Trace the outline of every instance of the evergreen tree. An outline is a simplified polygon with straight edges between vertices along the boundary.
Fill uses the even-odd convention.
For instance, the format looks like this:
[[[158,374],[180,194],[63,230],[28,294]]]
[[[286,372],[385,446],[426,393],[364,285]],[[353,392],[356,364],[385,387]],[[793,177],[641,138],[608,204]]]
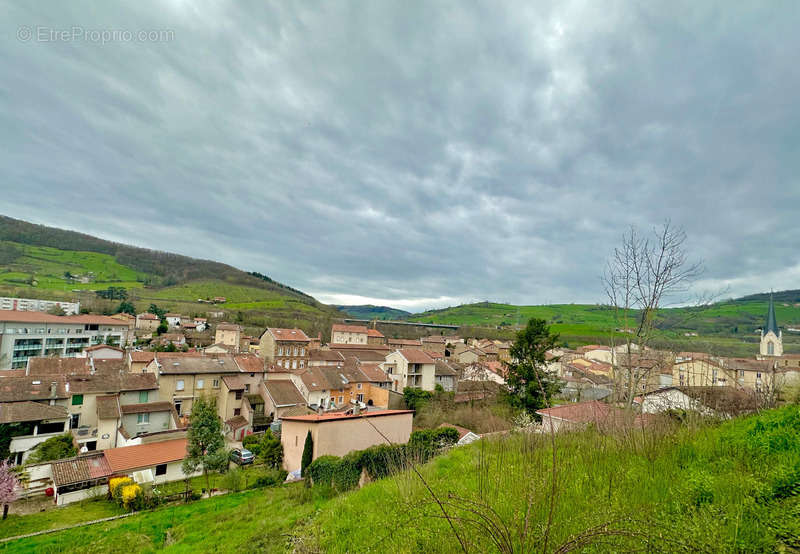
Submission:
[[[556,346],[558,335],[550,332],[545,320],[532,318],[528,322],[526,328],[517,333],[516,339],[510,350],[511,362],[506,362],[508,375],[506,380],[509,391],[509,399],[513,406],[522,408],[535,419],[541,419],[535,412],[546,407],[552,397],[560,392],[562,385],[558,380],[556,376],[546,371],[546,352]]]
[[[220,471],[226,468],[228,464],[228,459],[220,420],[217,414],[215,400],[200,397],[193,402],[187,438],[187,455],[182,466],[183,473],[189,475],[201,467],[206,480],[206,489],[210,490],[209,471]]]
[[[312,463],[313,459],[313,440],[310,431],[308,431],[307,436],[305,440],[304,448],[301,460],[301,476],[304,477],[306,472],[307,467]]]
[[[136,315],[135,306],[131,302],[127,301],[122,301],[115,311],[115,313],[126,313],[132,315]]]

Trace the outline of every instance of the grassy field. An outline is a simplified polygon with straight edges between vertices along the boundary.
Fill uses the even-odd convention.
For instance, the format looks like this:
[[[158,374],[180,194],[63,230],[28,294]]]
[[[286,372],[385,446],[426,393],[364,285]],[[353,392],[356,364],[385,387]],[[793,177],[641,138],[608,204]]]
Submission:
[[[12,244],[22,254],[12,262],[4,265],[0,271],[0,283],[16,286],[30,286],[31,278],[37,282],[36,288],[69,292],[75,289],[99,289],[114,286],[129,288],[142,287],[147,275],[120,264],[110,255],[91,252],[61,250],[48,247]],[[82,283],[77,280],[65,278],[65,271],[75,276],[92,276],[90,283]]]
[[[421,473],[446,510],[459,536],[470,552],[554,552],[576,540],[588,552],[629,551],[668,552],[774,552],[800,548],[800,407],[793,405],[716,425],[663,426],[657,429],[610,436],[591,430],[556,437],[556,493],[550,526],[553,455],[549,434],[515,434],[455,449],[422,467]],[[438,505],[414,472],[405,472],[331,499],[331,492],[298,484],[232,494],[142,514],[118,521],[2,544],[0,550],[11,552],[118,552],[121,548],[131,552],[226,552],[240,550],[267,552],[460,552],[462,547]],[[23,528],[15,519],[7,520],[14,525],[6,537]],[[73,518],[64,508],[66,522]]]
[[[583,551],[712,552],[771,552],[800,547],[800,408],[793,406],[713,427],[637,432],[621,436],[603,436],[593,431],[557,436],[555,495],[551,526],[547,524],[551,507],[553,454],[549,435],[527,434],[476,443],[434,460],[423,469],[423,476],[444,506],[459,536],[471,552],[552,552],[575,541],[586,540]],[[355,544],[362,551],[395,552],[461,552],[461,547],[442,510],[419,479],[409,472],[336,498],[308,527],[309,541],[324,552],[346,552]]]

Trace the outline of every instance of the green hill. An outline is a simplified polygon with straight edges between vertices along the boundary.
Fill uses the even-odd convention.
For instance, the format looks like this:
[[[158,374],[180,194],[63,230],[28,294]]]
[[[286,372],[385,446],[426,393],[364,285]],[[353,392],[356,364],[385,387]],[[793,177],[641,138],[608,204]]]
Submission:
[[[329,327],[329,319],[343,317],[334,307],[323,305],[310,296],[256,272],[246,272],[222,263],[136,247],[103,240],[89,235],[35,224],[0,216],[0,294],[33,297],[79,299],[85,307],[100,311],[112,309],[112,302],[99,300],[93,291],[116,287],[125,288],[128,296],[140,310],[145,310],[151,302],[167,309],[189,314],[203,314],[210,308],[206,300],[224,296],[227,301],[216,308],[235,315],[240,322],[256,328],[266,325],[298,325],[314,333]]]
[[[608,435],[591,430],[556,436],[556,486],[552,482],[553,449],[548,434],[519,433],[482,440],[469,446],[456,448],[419,468],[425,483],[411,470],[368,484],[360,490],[338,494],[320,487],[308,488],[299,483],[220,496],[187,504],[178,504],[122,519],[0,544],[0,551],[17,552],[90,551],[117,552],[123,544],[127,552],[225,552],[239,550],[263,552],[425,552],[440,553],[463,552],[453,528],[470,552],[793,552],[800,547],[800,424],[800,407],[792,405],[715,425],[694,422],[680,427],[665,425],[628,434]],[[100,499],[48,512],[9,517],[0,528],[0,536],[8,537],[118,513],[107,500]]]
[[[406,311],[394,308],[384,306],[366,305],[338,305],[337,308],[352,318],[376,320],[391,320],[395,321],[404,319],[412,314]]]

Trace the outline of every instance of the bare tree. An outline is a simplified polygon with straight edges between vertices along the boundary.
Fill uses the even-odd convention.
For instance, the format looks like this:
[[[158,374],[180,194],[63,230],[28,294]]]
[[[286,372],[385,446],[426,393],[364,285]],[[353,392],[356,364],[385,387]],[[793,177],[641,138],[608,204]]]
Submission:
[[[615,320],[625,339],[622,354],[616,352],[616,333],[612,333],[612,344],[616,395],[630,406],[635,395],[661,365],[650,363],[645,352],[655,333],[655,316],[665,300],[673,295],[686,292],[691,284],[702,272],[702,262],[688,262],[685,246],[686,234],[681,228],[674,227],[667,221],[661,226],[653,230],[652,235],[641,235],[633,225],[623,236],[621,245],[615,248],[612,256],[607,263],[602,279],[606,294],[615,313]]]

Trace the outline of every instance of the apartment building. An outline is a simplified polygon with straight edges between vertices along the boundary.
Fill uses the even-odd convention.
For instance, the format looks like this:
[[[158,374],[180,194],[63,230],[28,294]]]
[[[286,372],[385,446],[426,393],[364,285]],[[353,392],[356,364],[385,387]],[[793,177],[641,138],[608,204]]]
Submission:
[[[216,326],[214,344],[221,345],[227,347],[232,351],[237,352],[239,351],[242,334],[242,327],[236,324],[226,323],[221,323]]]
[[[335,324],[332,326],[331,337],[331,343],[336,344],[357,344],[366,345],[368,342],[368,329],[364,326],[339,324]]]
[[[65,315],[78,315],[80,312],[80,302],[57,301],[36,299],[5,297],[0,297],[0,310],[23,311],[30,311],[47,312],[55,308],[61,308]]]
[[[115,345],[125,345],[128,341],[128,327],[126,323],[110,317],[98,315],[57,316],[41,312],[7,311],[0,311],[0,370],[24,368],[29,358],[39,356],[74,357],[88,347],[100,343]]]
[[[434,359],[425,351],[417,349],[402,349],[393,352],[386,356],[386,361],[383,365],[384,370],[392,380],[392,390],[402,392],[405,387],[418,388],[428,391],[434,391],[436,382],[435,377],[436,371]]]
[[[308,365],[309,355],[309,344],[311,340],[301,329],[266,328],[260,339],[259,355],[269,362],[286,369],[302,369]]]

